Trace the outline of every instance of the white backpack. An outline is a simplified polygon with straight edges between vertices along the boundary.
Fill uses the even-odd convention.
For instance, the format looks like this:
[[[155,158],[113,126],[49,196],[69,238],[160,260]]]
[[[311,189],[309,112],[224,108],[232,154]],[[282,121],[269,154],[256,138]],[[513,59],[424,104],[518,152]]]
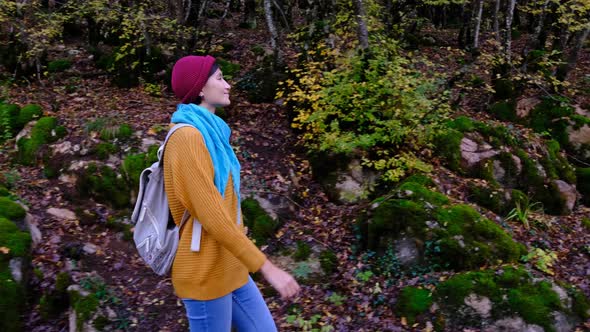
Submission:
[[[168,140],[177,129],[187,126],[194,127],[188,124],[176,124],[168,133],[164,142],[157,151],[158,161],[142,171],[139,181],[139,190],[131,220],[135,225],[133,238],[139,254],[148,265],[159,275],[166,275],[171,268],[179,242],[179,231],[187,220],[189,216],[188,210],[185,210],[179,227],[174,224],[169,208],[167,196],[164,187],[164,179],[162,163],[165,146]],[[191,251],[199,251],[202,227],[198,221],[193,218],[193,234],[191,245]]]

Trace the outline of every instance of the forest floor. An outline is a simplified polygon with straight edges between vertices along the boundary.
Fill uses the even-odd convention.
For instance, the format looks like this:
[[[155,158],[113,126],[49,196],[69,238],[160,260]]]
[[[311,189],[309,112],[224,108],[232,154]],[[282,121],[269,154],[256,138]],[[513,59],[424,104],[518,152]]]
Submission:
[[[353,227],[355,217],[363,206],[355,205],[338,205],[331,201],[312,177],[310,166],[290,125],[287,109],[277,103],[255,104],[247,102],[245,96],[235,89],[232,93],[232,105],[227,108],[228,122],[233,131],[232,143],[240,148],[238,156],[242,165],[243,197],[254,194],[294,198],[296,209],[283,223],[276,236],[265,249],[270,252],[276,247],[292,247],[299,240],[336,251],[339,261],[338,269],[333,275],[301,284],[302,292],[293,302],[281,300],[265,281],[258,278],[258,282],[280,331],[301,330],[286,319],[290,315],[309,320],[315,315],[320,315],[320,321],[333,326],[336,331],[387,331],[424,330],[426,325],[409,326],[403,318],[395,316],[393,308],[399,291],[407,285],[435,283],[448,277],[449,272],[433,272],[418,276],[407,275],[392,280],[374,275],[368,284],[358,278],[358,271],[364,271],[365,263],[352,251],[357,239]],[[173,293],[169,278],[158,277],[143,265],[132,242],[122,239],[121,233],[106,226],[107,216],[121,214],[104,205],[89,200],[82,206],[74,206],[67,195],[73,189],[56,179],[45,179],[41,168],[13,165],[5,154],[0,159],[0,172],[17,173],[20,178],[13,191],[28,204],[32,215],[37,219],[43,239],[33,252],[33,266],[43,272],[43,279],[35,280],[32,302],[36,303],[43,290],[53,287],[55,276],[69,264],[64,252],[64,244],[95,244],[95,253],[84,252],[72,274],[75,281],[89,280],[91,276],[100,276],[113,301],[111,307],[122,330],[137,331],[186,331],[188,326],[183,306]],[[106,74],[95,69],[88,53],[78,45],[66,43],[64,51],[74,49],[78,50],[73,68],[64,73],[55,74],[26,86],[15,87],[10,90],[10,101],[22,105],[33,103],[42,105],[47,115],[56,116],[69,131],[65,141],[78,142],[86,137],[85,125],[95,118],[110,118],[129,124],[143,135],[162,140],[165,133],[155,133],[153,127],[166,126],[175,108],[175,99],[169,90],[160,97],[150,96],[142,88],[122,89],[112,87]],[[504,224],[516,240],[526,244],[540,243],[558,253],[557,263],[553,268],[556,278],[576,285],[590,297],[590,257],[581,249],[590,244],[590,235],[581,224],[582,217],[590,217],[590,209],[580,205],[570,216],[547,217],[551,226],[544,230],[528,231],[520,224],[509,222]],[[249,49],[251,45],[265,44],[267,36],[235,27],[229,19],[224,30],[214,37],[236,45],[230,53],[232,61],[240,64],[242,75],[256,64],[256,59]],[[441,167],[436,167],[433,177],[441,191],[458,201],[466,201],[464,179]],[[48,321],[41,318],[38,305],[33,305],[25,318],[27,331],[66,331],[69,323],[66,314]],[[79,208],[96,213],[100,217],[95,222],[61,221],[46,212],[51,207],[73,210]],[[458,63],[451,64],[456,49],[450,47],[421,47],[420,52],[436,54],[431,60],[442,68],[459,68]],[[461,102],[460,112],[481,119],[485,98],[480,94],[466,95]],[[590,66],[589,54],[584,54],[577,69],[581,73],[588,73]],[[346,297],[341,302],[330,300],[330,295],[336,293]],[[74,81],[77,86],[75,92],[67,92],[66,86]],[[502,221],[497,215],[485,212],[491,220]],[[579,324],[578,329],[590,328],[590,321]]]

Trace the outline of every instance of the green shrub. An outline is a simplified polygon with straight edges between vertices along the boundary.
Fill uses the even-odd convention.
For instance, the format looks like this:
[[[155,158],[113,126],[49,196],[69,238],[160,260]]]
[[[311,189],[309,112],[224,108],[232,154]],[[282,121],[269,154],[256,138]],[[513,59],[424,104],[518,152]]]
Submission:
[[[25,218],[26,212],[24,208],[14,201],[7,197],[0,197],[0,217],[4,217],[14,221],[19,221]]]
[[[304,67],[293,70],[291,79],[283,81],[283,86],[277,94],[277,98],[285,97],[287,105],[292,106],[295,113],[294,127],[303,131],[302,140],[310,152],[324,151],[345,154],[361,151],[367,154],[365,165],[383,173],[383,180],[397,182],[409,173],[431,169],[416,157],[416,153],[430,146],[446,120],[449,109],[444,89],[435,78],[428,78],[412,68],[412,60],[400,54],[397,43],[382,36],[375,36],[375,41],[367,52],[371,54],[370,60],[366,55],[347,53],[337,54],[321,47],[314,51],[318,54],[326,55],[326,61],[321,62],[307,61]]]
[[[238,73],[240,69],[240,65],[236,63],[234,63],[221,59],[217,59],[216,62],[219,66],[221,71],[222,71],[223,75],[226,79],[232,79]]]
[[[72,64],[73,63],[69,60],[65,59],[58,59],[60,60],[55,60],[48,63],[48,67],[47,68],[49,72],[61,72],[71,68]]]
[[[408,287],[403,288],[398,298],[396,306],[396,311],[399,316],[407,317],[409,324],[413,324],[417,315],[425,312],[432,304],[432,299],[430,291],[426,289],[408,286]]]
[[[0,142],[6,139],[13,137],[20,130],[18,127],[18,118],[20,111],[20,106],[13,104],[0,104]]]

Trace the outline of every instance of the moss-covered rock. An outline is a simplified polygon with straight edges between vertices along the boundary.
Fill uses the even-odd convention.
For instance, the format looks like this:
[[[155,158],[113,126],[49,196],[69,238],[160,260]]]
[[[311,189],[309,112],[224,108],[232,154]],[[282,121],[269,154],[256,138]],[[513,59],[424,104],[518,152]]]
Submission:
[[[523,318],[527,323],[540,325],[547,331],[555,331],[552,319],[552,312],[559,311],[568,315],[576,315],[580,318],[585,318],[577,313],[575,307],[571,310],[561,301],[559,296],[553,289],[551,282],[534,280],[530,274],[522,268],[510,267],[506,267],[496,270],[489,270],[475,271],[459,274],[438,285],[433,296],[435,301],[448,316],[449,326],[447,328],[458,328],[465,325],[466,319],[465,315],[466,299],[471,293],[486,297],[491,300],[491,318],[498,319],[515,315]],[[481,319],[469,322],[480,325],[487,320]],[[587,299],[582,295],[579,301],[581,308]]]
[[[358,219],[363,247],[376,252],[385,252],[402,237],[413,238],[415,243],[421,244],[418,249],[424,257],[423,261],[429,264],[461,270],[502,262],[515,262],[526,250],[523,245],[514,242],[508,234],[493,222],[483,217],[471,207],[464,205],[450,205],[447,196],[432,191],[416,183],[408,182],[401,185],[394,194],[387,197],[399,197],[375,203],[376,207]]]
[[[130,189],[128,184],[123,177],[110,167],[105,165],[98,166],[92,162],[79,176],[76,183],[77,191],[81,197],[85,198],[90,197],[94,197],[102,202],[107,202],[111,204],[116,208],[128,207],[130,203]]]
[[[491,105],[489,109],[490,113],[494,115],[498,119],[504,121],[516,121],[518,118],[516,112],[516,103],[512,100],[505,100],[503,101],[499,101]]]
[[[18,150],[17,161],[24,165],[34,165],[37,160],[37,152],[42,145],[54,142],[59,139],[65,136],[66,132],[65,127],[57,125],[57,119],[53,117],[44,117],[39,119],[32,129],[29,137],[23,137],[17,142]]]
[[[40,118],[43,114],[41,105],[35,104],[29,104],[25,105],[20,111],[16,123],[18,130],[22,129],[27,123],[33,120]]]
[[[461,141],[465,135],[461,132],[454,129],[449,129],[444,132],[437,137],[435,141],[437,154],[441,156],[445,161],[448,167],[452,170],[460,173],[464,173],[461,167],[461,149],[460,151]]]
[[[255,199],[251,198],[246,198],[241,204],[242,211],[243,215],[244,223],[250,230],[251,236],[259,246],[267,243],[268,239],[273,238],[279,222],[271,218]]]
[[[510,209],[510,201],[507,199],[506,194],[502,189],[496,186],[488,186],[471,183],[468,186],[469,200],[498,214],[505,215]]]
[[[148,153],[130,154],[125,157],[121,166],[121,173],[124,174],[126,179],[129,184],[130,188],[134,189],[139,187],[139,178],[141,173],[144,169],[152,164],[157,161],[157,147],[153,146],[148,150]]]
[[[22,220],[25,216],[26,212],[22,206],[7,197],[0,197],[0,217],[4,217],[14,221],[18,221]]]
[[[404,288],[403,288],[397,300],[396,307],[396,312],[399,316],[406,317],[409,324],[413,324],[417,315],[425,312],[431,306],[432,302],[431,292],[426,289],[409,286]]]
[[[22,331],[21,315],[25,307],[25,289],[22,284],[14,280],[9,265],[9,261],[13,258],[24,258],[29,257],[31,240],[30,234],[19,230],[15,223],[5,218],[0,217],[0,246],[6,250],[0,251],[0,330],[12,332]]]
[[[590,168],[576,168],[577,184],[577,190],[581,193],[582,197],[582,201],[586,206],[590,206]]]
[[[441,227],[434,229],[441,255],[436,255],[437,260],[455,270],[462,270],[487,265],[497,264],[503,262],[516,262],[526,251],[524,245],[516,242],[501,228],[493,222],[483,217],[471,207],[466,205],[457,205],[452,207],[439,209],[436,214],[436,219]],[[454,257],[450,261],[448,257]]]

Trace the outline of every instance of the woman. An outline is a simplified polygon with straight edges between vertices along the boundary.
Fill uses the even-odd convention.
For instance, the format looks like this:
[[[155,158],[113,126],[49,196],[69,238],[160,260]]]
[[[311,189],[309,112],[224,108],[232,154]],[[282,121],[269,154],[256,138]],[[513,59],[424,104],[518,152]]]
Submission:
[[[275,323],[257,287],[250,277],[249,272],[260,271],[267,281],[285,298],[293,297],[299,290],[299,286],[292,276],[273,265],[245,234],[240,208],[240,165],[229,143],[230,129],[222,119],[215,115],[215,108],[229,105],[230,86],[224,79],[212,56],[186,56],[177,61],[172,70],[172,88],[180,103],[171,118],[171,123],[188,123],[195,127],[182,127],[171,136],[165,148],[164,163],[164,173],[165,187],[174,221],[179,225],[185,211],[202,224],[199,249],[191,248],[193,222],[188,222],[182,228],[177,252],[172,268],[172,281],[175,292],[184,302],[191,331],[230,331],[232,323],[240,331],[276,331]]]

